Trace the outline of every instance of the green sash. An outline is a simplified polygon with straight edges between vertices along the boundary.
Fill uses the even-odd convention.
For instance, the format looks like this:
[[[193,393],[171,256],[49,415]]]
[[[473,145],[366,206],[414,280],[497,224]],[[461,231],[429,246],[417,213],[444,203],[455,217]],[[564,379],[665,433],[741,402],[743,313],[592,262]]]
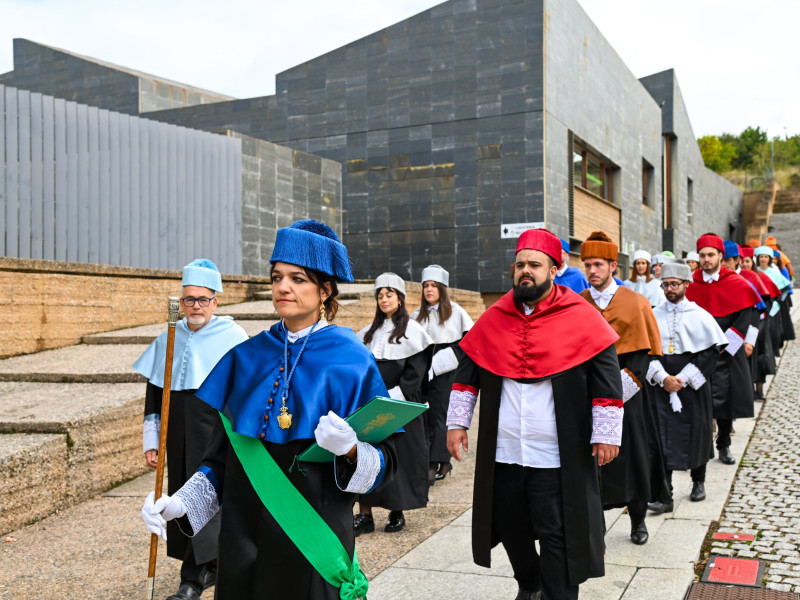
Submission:
[[[233,432],[229,418],[219,413],[232,446],[252,485],[263,504],[286,534],[311,564],[327,582],[340,590],[339,596],[341,600],[366,600],[368,581],[358,565],[355,549],[352,562],[339,539],[309,503],[291,483],[259,440]]]

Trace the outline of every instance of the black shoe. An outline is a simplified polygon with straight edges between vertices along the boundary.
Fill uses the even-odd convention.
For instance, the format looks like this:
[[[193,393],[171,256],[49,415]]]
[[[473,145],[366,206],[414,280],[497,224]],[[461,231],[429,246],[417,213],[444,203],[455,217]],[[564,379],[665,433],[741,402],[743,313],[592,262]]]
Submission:
[[[690,499],[692,502],[696,502],[705,500],[706,496],[704,486],[704,482],[693,482],[692,490],[690,495]]]
[[[656,514],[671,513],[674,509],[674,502],[670,501],[665,503],[658,501],[648,503],[648,509]]]
[[[765,399],[763,392],[758,392],[757,390],[754,394],[754,399],[757,401],[764,401]]]
[[[541,600],[541,590],[535,591],[527,591],[519,588],[518,594],[514,600]]]
[[[181,584],[178,591],[174,594],[166,598],[166,600],[196,600],[200,598],[200,594],[191,586],[187,584]]]
[[[440,463],[438,470],[435,476],[436,481],[443,480],[452,470],[452,465],[449,461],[445,463]]]
[[[385,532],[398,532],[403,529],[406,523],[404,516],[402,511],[390,511],[388,519],[384,529]]]
[[[736,464],[736,460],[731,453],[729,447],[718,448],[719,456],[719,460],[724,464],[728,465],[732,465]]]
[[[631,520],[631,532],[630,537],[632,542],[637,545],[643,545],[649,540],[649,534],[645,524],[645,519],[641,518],[640,520]]]
[[[353,517],[354,531],[355,538],[356,537],[363,533],[369,533],[373,532],[375,528],[374,521],[372,516],[364,513],[358,513]]]

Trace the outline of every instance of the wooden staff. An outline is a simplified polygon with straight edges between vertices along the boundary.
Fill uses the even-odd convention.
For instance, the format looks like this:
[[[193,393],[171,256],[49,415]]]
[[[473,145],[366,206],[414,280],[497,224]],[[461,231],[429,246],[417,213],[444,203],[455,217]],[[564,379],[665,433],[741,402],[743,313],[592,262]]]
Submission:
[[[179,298],[175,297],[169,297],[168,306],[168,333],[163,386],[159,445],[157,463],[154,502],[158,500],[162,494],[164,469],[166,453],[166,444],[168,428],[170,400],[173,356],[176,323],[178,318]],[[154,594],[155,574],[158,543],[159,535],[151,534],[146,600],[153,600]]]

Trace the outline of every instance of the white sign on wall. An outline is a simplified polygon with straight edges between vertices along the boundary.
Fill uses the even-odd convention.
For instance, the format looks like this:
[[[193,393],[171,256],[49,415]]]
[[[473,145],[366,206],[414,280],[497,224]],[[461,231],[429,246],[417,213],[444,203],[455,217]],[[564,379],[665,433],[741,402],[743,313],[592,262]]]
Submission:
[[[542,228],[546,227],[544,222],[534,222],[530,223],[522,223],[500,224],[501,239],[518,238],[523,232],[530,229]]]

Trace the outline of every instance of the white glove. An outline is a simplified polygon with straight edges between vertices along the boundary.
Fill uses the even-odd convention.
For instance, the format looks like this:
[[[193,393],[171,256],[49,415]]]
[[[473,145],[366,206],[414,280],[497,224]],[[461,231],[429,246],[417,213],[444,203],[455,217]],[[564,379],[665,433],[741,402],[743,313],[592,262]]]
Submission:
[[[669,399],[671,407],[674,412],[681,412],[682,408],[682,404],[677,392],[671,392],[669,395]]]
[[[143,507],[141,513],[147,529],[153,534],[159,535],[165,542],[167,538],[166,529],[166,521],[181,517],[185,515],[187,511],[186,507],[183,502],[179,497],[164,495],[154,503],[154,498],[155,492],[150,492],[147,496]]]
[[[337,456],[345,455],[355,446],[358,441],[355,431],[347,422],[330,410],[328,415],[323,415],[320,419],[317,427],[314,432],[316,440],[319,446],[331,452]]]

